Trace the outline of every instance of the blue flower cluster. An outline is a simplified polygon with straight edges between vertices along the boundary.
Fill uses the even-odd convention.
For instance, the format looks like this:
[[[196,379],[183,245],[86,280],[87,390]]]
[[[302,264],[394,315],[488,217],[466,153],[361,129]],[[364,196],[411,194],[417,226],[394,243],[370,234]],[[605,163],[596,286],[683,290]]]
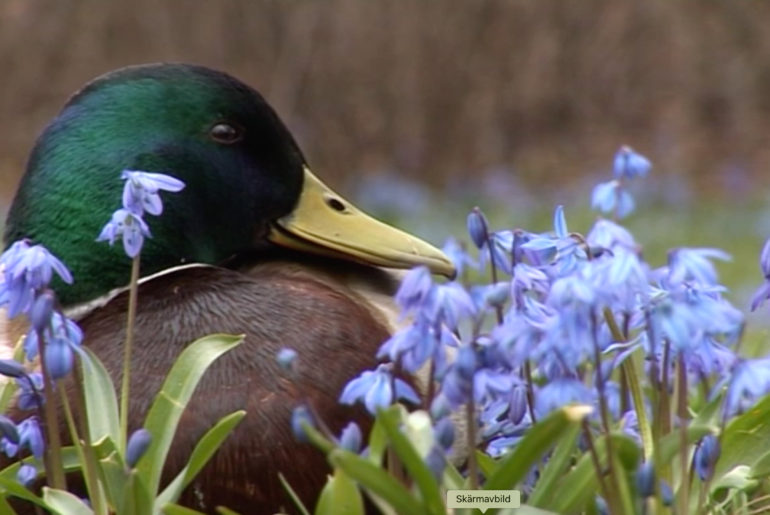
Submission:
[[[143,218],[145,212],[156,216],[161,214],[163,209],[162,202],[159,195],[159,191],[179,192],[186,186],[182,181],[164,174],[139,171],[123,170],[121,178],[126,180],[122,197],[123,207],[114,212],[110,221],[105,225],[96,241],[108,241],[111,246],[118,237],[122,237],[125,252],[129,257],[134,258],[140,253],[145,238],[150,236],[149,228]]]
[[[339,399],[344,403],[363,402],[370,413],[401,398],[414,401],[411,395],[398,395],[398,380],[391,377],[393,368],[413,373],[429,370],[430,378],[425,390],[437,440],[447,433],[448,414],[462,406],[474,408],[476,443],[494,457],[508,451],[536,421],[553,410],[574,402],[594,406],[594,424],[609,424],[641,442],[637,413],[650,411],[650,398],[635,408],[619,367],[633,355],[643,359],[648,392],[670,391],[682,370],[689,396],[694,397],[705,391],[710,399],[724,394],[722,409],[724,418],[746,410],[770,389],[770,359],[740,359],[735,350],[744,326],[744,316],[724,296],[726,288],[719,283],[714,261],[729,260],[729,254],[714,248],[678,248],[670,251],[666,265],[654,267],[643,260],[642,249],[630,232],[616,222],[633,211],[633,199],[625,187],[629,180],[647,175],[651,167],[649,160],[625,146],[614,157],[614,179],[595,188],[591,205],[613,218],[599,218],[585,235],[569,231],[563,207],[556,208],[552,232],[536,233],[520,229],[492,231],[478,207],[469,214],[467,227],[479,256],[472,256],[453,239],[446,244],[447,253],[460,271],[475,267],[479,274],[490,273],[490,284],[470,287],[458,281],[436,283],[426,268],[415,268],[405,275],[395,298],[407,325],[382,344],[377,357],[386,361],[374,371],[367,371],[350,382]],[[707,478],[719,453],[717,440],[710,437],[700,443],[695,465],[701,477]],[[763,253],[762,270],[770,277],[770,242]],[[770,286],[765,285],[758,295],[768,298]]]

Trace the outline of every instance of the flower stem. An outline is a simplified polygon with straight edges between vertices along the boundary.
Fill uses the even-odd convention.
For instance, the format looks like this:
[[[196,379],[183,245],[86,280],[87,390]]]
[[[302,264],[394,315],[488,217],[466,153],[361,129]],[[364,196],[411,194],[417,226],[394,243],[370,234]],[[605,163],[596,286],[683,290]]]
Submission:
[[[80,438],[77,426],[70,406],[68,397],[63,389],[59,390],[66,422],[75,448],[78,454],[82,467],[86,485],[89,495],[88,497],[93,507],[93,512],[98,515],[107,515],[108,512],[104,502],[102,486],[97,477],[96,471],[97,463],[96,457],[90,440],[87,421],[81,419],[84,423],[82,424],[81,431],[85,432],[83,440]],[[80,384],[81,377],[77,376],[75,382],[76,384]],[[78,398],[79,392],[74,398]],[[77,389],[82,391],[82,387]],[[76,406],[80,405],[79,401]]]
[[[645,460],[651,459],[654,452],[654,443],[651,427],[645,409],[643,392],[641,386],[634,363],[633,354],[622,362],[621,368],[624,372],[626,377],[633,402],[640,430]],[[605,307],[603,313],[613,338],[619,342],[626,342],[627,338],[621,331],[610,308]]]
[[[43,387],[45,400],[43,407],[44,432],[46,436],[46,443],[44,451],[44,460],[46,471],[46,476],[50,482],[50,487],[66,490],[66,480],[61,459],[61,442],[59,432],[58,414],[56,408],[56,402],[54,394],[54,386],[48,372],[45,349],[46,343],[42,331],[38,331],[39,352],[41,364],[41,371],[43,379]]]
[[[468,466],[470,482],[470,489],[474,490],[478,489],[478,466],[476,456],[476,427],[475,402],[472,391],[466,407],[466,424],[468,451]]]
[[[124,349],[123,371],[122,373],[120,407],[120,449],[125,451],[127,443],[128,427],[128,414],[129,396],[131,355],[133,342],[136,313],[139,272],[139,254],[132,260],[132,263],[126,333],[126,339]]]
[[[688,408],[687,403],[687,374],[683,357],[680,353],[677,365],[677,412],[679,420],[680,436],[680,454],[681,482],[679,490],[680,513],[687,513],[689,506],[689,489],[690,485],[689,468],[689,451],[687,429]]]
[[[593,437],[591,433],[590,428],[586,420],[584,419],[581,424],[585,442],[589,452],[596,474],[599,483],[600,491],[602,495],[611,507],[612,503],[611,492],[608,488],[605,479],[605,475],[603,470],[593,441]]]

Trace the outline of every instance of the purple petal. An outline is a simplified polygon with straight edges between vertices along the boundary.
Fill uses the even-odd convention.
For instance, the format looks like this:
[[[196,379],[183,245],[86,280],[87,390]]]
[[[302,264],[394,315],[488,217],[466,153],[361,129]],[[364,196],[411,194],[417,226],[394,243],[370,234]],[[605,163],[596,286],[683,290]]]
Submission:
[[[143,196],[143,200],[142,205],[145,211],[148,213],[156,216],[161,214],[163,209],[162,202],[159,195],[156,193],[148,193]]]
[[[74,359],[72,349],[65,342],[54,339],[46,343],[45,348],[45,356],[47,369],[53,379],[60,379],[66,376],[72,368]]]

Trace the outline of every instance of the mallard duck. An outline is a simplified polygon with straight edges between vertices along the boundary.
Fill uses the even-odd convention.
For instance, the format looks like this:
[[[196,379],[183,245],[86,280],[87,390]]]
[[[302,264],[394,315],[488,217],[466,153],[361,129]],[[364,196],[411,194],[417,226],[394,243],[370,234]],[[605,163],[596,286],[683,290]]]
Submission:
[[[130,427],[140,428],[148,407],[169,368],[184,347],[197,338],[214,332],[244,333],[246,342],[214,363],[201,382],[183,418],[167,464],[169,475],[180,469],[195,442],[219,418],[238,409],[246,409],[246,417],[187,492],[181,503],[206,512],[221,504],[243,513],[270,513],[290,504],[277,477],[281,471],[311,508],[328,471],[323,454],[308,445],[298,445],[290,430],[290,412],[299,402],[309,402],[335,432],[362,412],[337,404],[344,383],[375,364],[375,351],[394,328],[384,307],[396,284],[386,268],[402,269],[424,264],[434,273],[450,276],[455,272],[449,258],[428,243],[369,217],[315,177],[289,131],[259,92],[225,73],[187,64],[151,64],[120,69],[93,80],[73,96],[37,140],[7,218],[5,246],[23,237],[44,245],[69,266],[75,278],[74,285],[54,284],[63,307],[87,306],[79,322],[85,334],[85,343],[103,360],[118,385],[128,295],[121,292],[105,301],[96,300],[127,285],[131,263],[118,244],[112,248],[95,239],[121,201],[122,169],[161,172],[185,181],[186,189],[164,198],[164,213],[147,219],[152,234],[141,254],[142,276],[151,276],[140,285],[132,370]],[[283,374],[274,357],[281,347],[298,351],[296,375]]]

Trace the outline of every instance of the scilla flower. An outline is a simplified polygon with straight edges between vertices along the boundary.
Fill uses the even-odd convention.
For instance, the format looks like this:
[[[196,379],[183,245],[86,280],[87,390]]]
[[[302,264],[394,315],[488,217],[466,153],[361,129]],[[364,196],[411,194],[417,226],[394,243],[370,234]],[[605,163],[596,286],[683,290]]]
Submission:
[[[127,181],[125,185],[122,200],[124,206],[114,212],[110,221],[106,224],[97,238],[97,241],[108,241],[111,246],[118,238],[122,238],[125,252],[131,258],[135,258],[141,251],[145,237],[151,237],[149,229],[142,216],[146,212],[155,216],[162,213],[163,207],[159,194],[160,190],[175,192],[181,191],[185,186],[183,182],[173,177],[162,174],[128,170],[124,170],[121,177]]]

